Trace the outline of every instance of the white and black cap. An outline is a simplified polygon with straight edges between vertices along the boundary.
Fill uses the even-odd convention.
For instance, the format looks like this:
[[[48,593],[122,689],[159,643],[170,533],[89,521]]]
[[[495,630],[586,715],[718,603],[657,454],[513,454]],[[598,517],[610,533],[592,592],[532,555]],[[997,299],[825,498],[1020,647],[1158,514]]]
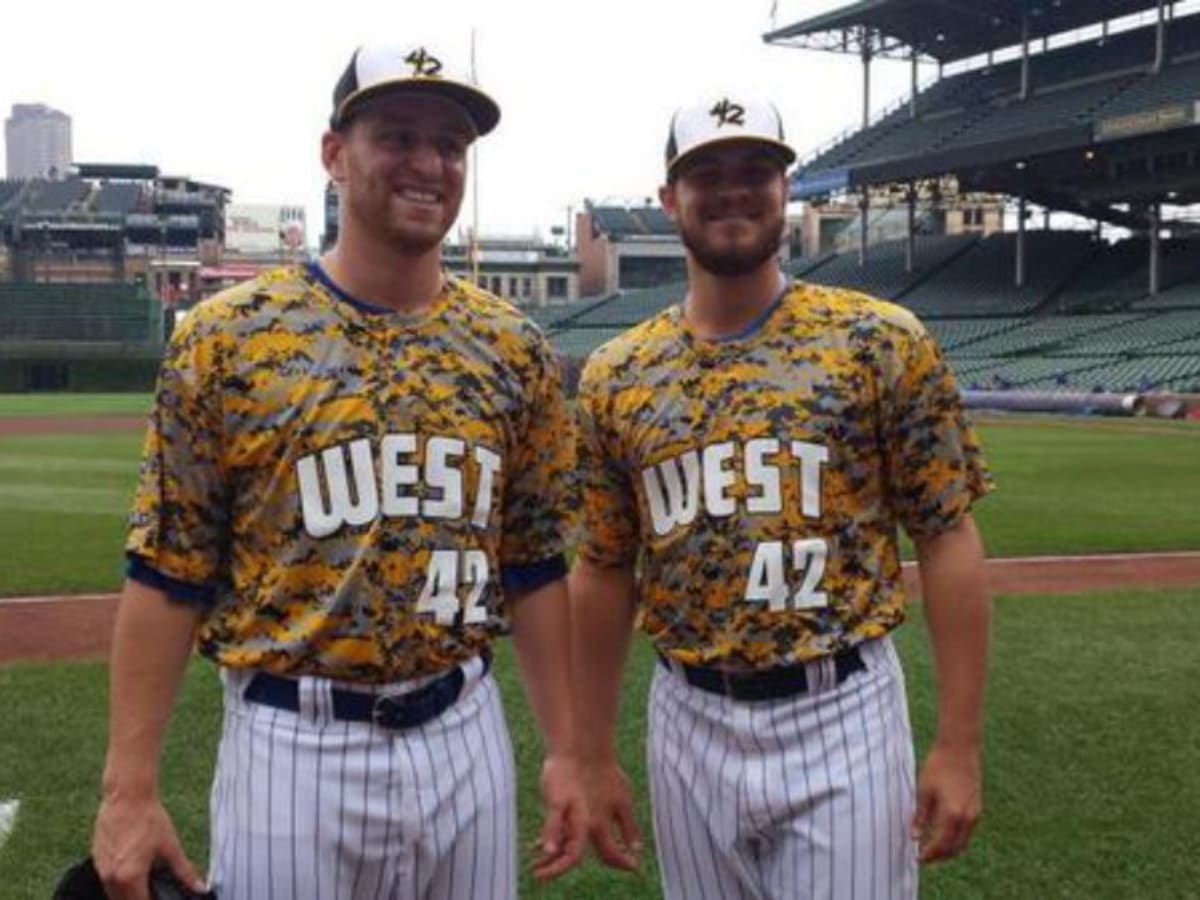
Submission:
[[[719,144],[735,142],[763,144],[777,154],[784,168],[795,161],[796,153],[786,142],[781,118],[775,106],[765,102],[730,96],[722,96],[693,106],[680,109],[672,116],[666,150],[666,166],[668,178],[672,177],[681,162],[699,150]]]
[[[402,46],[364,45],[356,50],[334,89],[330,125],[334,130],[343,127],[363,101],[386,94],[397,93],[421,94],[443,98],[460,106],[473,124],[477,135],[484,135],[494,129],[500,118],[500,108],[491,97],[467,81],[454,79],[445,74],[441,58],[422,45]]]

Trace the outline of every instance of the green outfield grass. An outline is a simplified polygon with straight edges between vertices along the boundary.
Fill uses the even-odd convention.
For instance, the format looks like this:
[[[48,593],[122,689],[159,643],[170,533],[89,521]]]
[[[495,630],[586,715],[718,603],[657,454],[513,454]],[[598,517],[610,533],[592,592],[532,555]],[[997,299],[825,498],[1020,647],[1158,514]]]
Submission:
[[[1005,556],[1200,549],[1200,427],[1177,427],[1145,433],[1133,429],[1155,426],[1131,421],[1124,430],[1110,423],[1057,421],[984,425],[980,430],[999,490],[978,504],[977,513],[990,555]],[[140,432],[87,435],[22,436],[0,437],[0,541],[5,548],[5,565],[0,566],[0,595],[114,590],[122,577],[120,554],[125,518],[135,480]]]
[[[924,871],[922,897],[940,900],[1115,900],[1193,898],[1200,879],[1200,834],[1195,827],[1195,811],[1200,808],[1200,682],[1195,678],[1196,612],[1200,590],[1000,599],[997,604],[986,751],[985,817],[972,849],[962,861]],[[55,873],[87,846],[104,746],[105,671],[100,664],[14,666],[0,669],[0,706],[6,713],[0,736],[0,801],[17,796],[23,803],[16,829],[0,856],[0,897],[46,898]],[[163,778],[168,803],[193,858],[205,860],[207,792],[219,719],[218,689],[212,666],[198,660],[191,668],[170,734]],[[500,653],[496,669],[506,696],[519,765],[522,847],[539,824],[535,788],[540,746],[507,652]],[[639,877],[622,877],[589,864],[557,885],[540,889],[523,882],[522,897],[650,899],[659,895],[652,857]],[[642,826],[650,836],[643,764],[644,698],[654,659],[639,641],[630,673],[619,748],[638,788]],[[933,725],[930,665],[919,609],[898,639],[906,663],[918,747],[926,747]]]
[[[1127,430],[1081,421],[1073,425],[1057,422],[982,426],[980,436],[997,481],[997,492],[979,504],[978,515],[991,554],[1012,556],[1066,553],[1200,549],[1200,427],[1158,429],[1147,423],[1153,434],[1136,430],[1142,423],[1129,423]]]
[[[28,394],[0,394],[0,418],[20,416],[25,417],[94,415],[140,415],[148,412],[153,398],[148,394],[78,394],[32,393]]]
[[[122,544],[126,520],[135,483],[140,434],[117,432],[91,435],[15,436],[0,438],[0,546],[4,547],[4,565],[0,567],[0,596],[112,590],[119,585],[123,570]]]

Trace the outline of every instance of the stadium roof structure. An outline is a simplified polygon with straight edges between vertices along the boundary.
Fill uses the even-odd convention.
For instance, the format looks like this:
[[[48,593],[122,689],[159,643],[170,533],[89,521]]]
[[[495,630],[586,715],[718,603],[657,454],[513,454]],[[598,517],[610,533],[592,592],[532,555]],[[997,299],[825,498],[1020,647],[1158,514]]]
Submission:
[[[898,105],[864,129],[842,135],[800,164],[793,179],[793,200],[953,175],[969,190],[1018,194],[1032,190],[1059,199],[1056,207],[1124,225],[1126,216],[1109,205],[1167,200],[1183,203],[1200,202],[1200,15],[1188,15],[1166,24],[1169,42],[1159,38],[1154,28],[1140,28],[1039,53],[1031,61],[1018,59],[944,78],[910,99],[911,110]]]
[[[78,177],[87,179],[118,180],[137,180],[152,181],[159,177],[160,171],[157,166],[145,164],[113,163],[77,163],[75,167]]]
[[[910,249],[919,183],[953,177],[961,191],[1003,194],[1018,201],[1017,282],[1022,283],[1025,217],[1028,202],[1050,211],[1068,212],[1149,235],[1151,293],[1156,294],[1160,232],[1166,227],[1176,234],[1200,232],[1197,222],[1163,218],[1163,207],[1200,205],[1200,16],[1189,2],[1183,13],[1167,0],[867,0],[766,35],[768,42],[790,41],[796,46],[853,51],[855,39],[864,61],[864,127],[842,135],[800,163],[792,180],[792,200],[859,194],[860,258],[866,260],[870,194],[899,188],[908,196]],[[905,46],[914,73],[911,97],[871,120],[869,113],[870,60],[884,51],[900,57]],[[969,66],[918,91],[916,83],[917,53],[930,54],[940,61],[976,56],[987,51],[987,65]],[[989,51],[1011,47],[1015,33],[1022,46],[1019,56],[997,58]],[[822,46],[817,38],[834,36],[841,31],[844,47]],[[1157,9],[1157,18],[1128,19],[1109,27],[1118,18]],[[1030,40],[1053,35],[1071,38],[1030,47]],[[1099,36],[1078,29],[1102,24]],[[943,49],[929,50],[930,39]]]
[[[909,58],[915,53],[945,63],[969,57],[1156,8],[1159,0],[862,0],[764,34],[766,43],[829,51]]]

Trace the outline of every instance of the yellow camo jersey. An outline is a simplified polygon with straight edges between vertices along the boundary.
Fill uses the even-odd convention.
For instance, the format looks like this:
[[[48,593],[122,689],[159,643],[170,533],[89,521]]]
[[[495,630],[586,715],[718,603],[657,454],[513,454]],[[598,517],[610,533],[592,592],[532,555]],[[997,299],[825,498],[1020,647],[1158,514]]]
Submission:
[[[932,536],[954,525],[992,484],[953,379],[935,343],[912,314],[897,306],[851,292],[796,283],[753,335],[725,342],[699,341],[684,325],[678,305],[613,340],[592,354],[582,374],[578,412],[584,523],[581,553],[603,565],[638,565],[641,625],[661,650],[684,662],[755,669],[815,658],[888,632],[903,620],[905,603],[898,552],[898,525],[914,536]]]
[[[509,304],[452,278],[427,313],[411,316],[366,308],[338,295],[315,268],[282,268],[205,301],[188,314],[172,336],[161,371],[128,537],[127,552],[167,578],[211,588],[214,598],[199,632],[200,651],[224,665],[361,682],[385,682],[437,672],[475,653],[508,624],[500,578],[507,570],[544,563],[563,554],[574,459],[558,367],[542,333]]]

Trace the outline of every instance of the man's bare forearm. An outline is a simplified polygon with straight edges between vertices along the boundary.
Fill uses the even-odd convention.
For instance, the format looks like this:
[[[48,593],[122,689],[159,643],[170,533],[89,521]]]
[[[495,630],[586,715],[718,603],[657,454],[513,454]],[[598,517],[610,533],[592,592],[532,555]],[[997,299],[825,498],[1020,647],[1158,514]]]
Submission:
[[[948,746],[977,747],[981,739],[983,724],[983,706],[990,635],[991,608],[986,579],[982,544],[972,518],[968,515],[954,529],[930,539],[917,541],[923,599],[934,654],[938,693],[938,720],[936,742]]]
[[[156,792],[162,743],[193,644],[193,638],[201,613],[196,608],[172,602],[162,591],[128,580],[123,589],[114,630],[110,670],[109,728],[108,749],[103,781],[104,794],[152,794]]]
[[[512,604],[513,643],[523,675],[530,704],[544,736],[547,757],[571,754],[574,737],[571,700],[570,609],[563,578],[519,596]]]
[[[632,567],[602,567],[582,557],[576,562],[569,579],[572,608],[572,647],[575,663],[575,701],[578,714],[579,756],[586,761],[615,761],[615,730],[620,701],[620,688],[631,637],[636,603],[636,585]]]

